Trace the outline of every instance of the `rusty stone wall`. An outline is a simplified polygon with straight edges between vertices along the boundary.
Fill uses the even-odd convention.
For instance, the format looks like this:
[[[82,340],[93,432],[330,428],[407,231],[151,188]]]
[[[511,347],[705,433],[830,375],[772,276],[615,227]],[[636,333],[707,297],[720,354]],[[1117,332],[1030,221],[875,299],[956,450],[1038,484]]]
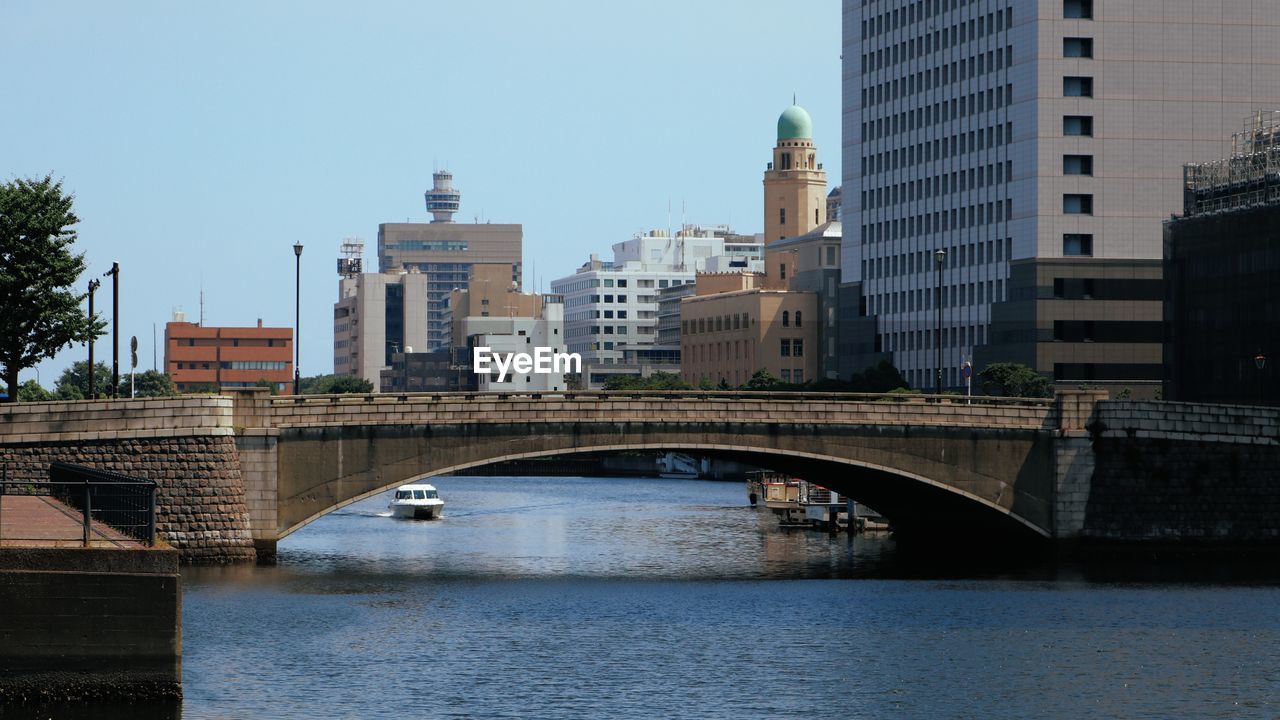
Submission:
[[[6,468],[10,480],[47,480],[49,463],[58,460],[157,481],[157,532],[163,540],[177,549],[183,563],[216,564],[253,560],[255,556],[239,461],[234,435],[201,436],[192,435],[184,437],[25,443],[0,447],[0,467]]]

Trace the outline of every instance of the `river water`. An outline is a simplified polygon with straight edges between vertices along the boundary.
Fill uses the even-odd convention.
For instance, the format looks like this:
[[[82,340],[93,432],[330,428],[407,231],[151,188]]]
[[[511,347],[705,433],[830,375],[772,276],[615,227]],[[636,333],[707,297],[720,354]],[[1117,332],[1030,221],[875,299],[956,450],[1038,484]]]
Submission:
[[[1222,577],[1213,566],[1153,568],[1145,564],[1081,568],[995,561],[993,555],[903,550],[890,537],[853,537],[780,529],[770,514],[747,507],[744,484],[677,480],[465,477],[433,480],[447,504],[444,520],[410,521],[387,517],[385,495],[334,512],[282,542],[277,567],[196,568],[184,572],[184,700],[180,708],[134,708],[126,717],[238,718],[425,717],[491,718],[1036,717],[1276,717],[1280,710],[1280,574],[1264,564]],[[84,716],[112,715],[102,706]]]

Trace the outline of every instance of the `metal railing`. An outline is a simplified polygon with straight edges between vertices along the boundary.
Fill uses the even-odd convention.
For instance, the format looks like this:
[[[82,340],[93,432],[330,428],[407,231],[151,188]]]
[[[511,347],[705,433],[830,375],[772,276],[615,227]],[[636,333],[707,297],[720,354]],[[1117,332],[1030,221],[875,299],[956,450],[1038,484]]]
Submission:
[[[81,542],[87,547],[92,545],[95,535],[100,539],[114,540],[92,525],[96,521],[107,526],[122,535],[153,547],[156,540],[156,505],[157,485],[154,481],[69,463],[54,462],[49,465],[49,480],[9,480],[7,466],[0,477],[0,500],[7,496],[33,496],[54,498],[78,513],[81,526]],[[12,536],[1,540],[59,540],[64,538],[33,537],[25,538]],[[4,515],[0,514],[0,528],[3,524]],[[4,503],[0,502],[0,513]]]

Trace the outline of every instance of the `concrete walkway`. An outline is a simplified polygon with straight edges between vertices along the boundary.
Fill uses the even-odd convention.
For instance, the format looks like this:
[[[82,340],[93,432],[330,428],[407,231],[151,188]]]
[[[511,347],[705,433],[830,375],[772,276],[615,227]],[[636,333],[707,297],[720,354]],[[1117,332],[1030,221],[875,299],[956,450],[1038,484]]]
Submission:
[[[0,546],[11,547],[82,547],[84,536],[82,513],[50,497],[5,495],[0,497]],[[128,548],[145,547],[145,545],[98,521],[92,521],[90,545],[94,547],[115,547]]]

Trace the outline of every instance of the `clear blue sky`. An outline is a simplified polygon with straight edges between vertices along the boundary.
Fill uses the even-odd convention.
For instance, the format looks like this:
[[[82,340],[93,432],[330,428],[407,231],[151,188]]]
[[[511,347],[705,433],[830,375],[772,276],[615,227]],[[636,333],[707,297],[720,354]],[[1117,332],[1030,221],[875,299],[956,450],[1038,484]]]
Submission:
[[[5,107],[0,113],[0,171],[5,179],[54,173],[76,197],[80,249],[96,277],[117,260],[122,264],[122,370],[130,334],[139,337],[140,370],[151,368],[153,322],[159,339],[174,307],[196,318],[203,283],[207,325],[293,325],[294,241],[304,243],[302,293],[302,373],[332,372],[331,308],[336,296],[335,260],[342,237],[362,236],[373,249],[379,222],[428,221],[422,197],[435,166],[448,166],[463,194],[460,218],[523,223],[527,289],[535,266],[544,286],[637,231],[666,226],[669,199],[678,225],[682,200],[690,222],[731,223],[740,233],[761,231],[761,178],[774,141],[775,120],[794,94],[814,118],[816,143],[833,187],[840,179],[840,6],[836,0],[648,0],[644,2],[523,2],[74,2],[6,0],[0,4],[0,67],[5,67]],[[86,350],[75,345],[38,368],[45,387]],[[97,344],[97,356],[111,361],[108,337]],[[110,308],[109,283],[104,282],[98,306]]]

